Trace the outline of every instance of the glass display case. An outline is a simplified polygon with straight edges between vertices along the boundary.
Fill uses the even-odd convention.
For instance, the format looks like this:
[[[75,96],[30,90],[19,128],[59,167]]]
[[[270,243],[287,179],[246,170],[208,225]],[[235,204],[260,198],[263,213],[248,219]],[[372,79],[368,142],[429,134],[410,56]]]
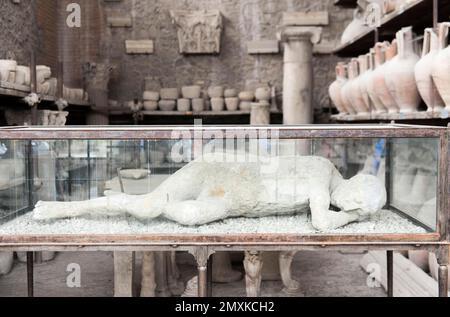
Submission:
[[[283,241],[315,241],[324,236],[352,241],[441,241],[446,238],[447,201],[447,129],[396,125],[374,126],[237,127],[116,127],[50,128],[24,127],[0,129],[0,236],[2,241],[18,241],[17,237],[34,241],[64,236],[68,242],[76,242],[75,236],[93,237],[91,241],[100,243],[105,236],[136,237],[177,237],[184,241],[208,241],[208,237],[219,237],[224,241],[232,237],[238,242],[259,239],[270,242]]]

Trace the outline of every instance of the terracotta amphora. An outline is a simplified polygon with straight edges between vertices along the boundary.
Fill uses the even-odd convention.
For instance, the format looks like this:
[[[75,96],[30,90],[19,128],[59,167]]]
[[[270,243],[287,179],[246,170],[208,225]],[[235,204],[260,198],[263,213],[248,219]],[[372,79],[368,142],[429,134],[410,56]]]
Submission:
[[[341,62],[337,64],[336,69],[336,80],[330,85],[329,90],[329,95],[333,103],[336,107],[340,114],[345,114],[349,113],[345,104],[343,100],[341,92],[342,88],[347,81],[346,76],[344,63]]]
[[[436,56],[433,64],[432,71],[432,77],[441,97],[445,104],[447,110],[450,110],[450,47],[448,47],[449,30],[450,26],[450,22],[445,22],[440,24],[439,25],[439,45],[440,51]]]
[[[392,46],[389,42],[377,43],[375,46],[375,63],[376,67],[374,71],[373,79],[372,84],[376,95],[379,99],[388,113],[398,113],[399,109],[392,94],[391,94],[385,74],[388,69],[391,62],[397,54],[397,43],[395,39],[392,44]]]
[[[385,78],[389,88],[399,108],[401,113],[410,113],[416,111],[421,103],[421,99],[416,85],[414,69],[420,58],[414,51],[412,27],[404,27],[396,35],[398,47],[398,55],[392,60],[385,73]]]
[[[439,111],[446,107],[439,93],[432,77],[432,71],[433,65],[440,48],[438,36],[432,28],[426,28],[424,35],[424,41],[422,57],[415,67],[415,76],[418,89],[421,96],[428,108],[428,112]]]
[[[376,91],[376,84],[375,77],[378,70],[382,63],[376,61],[375,56],[375,49],[371,49],[369,56],[369,69],[365,81],[367,91],[369,95],[372,108],[371,106],[372,113],[379,114],[387,112],[387,109],[383,104]],[[381,76],[383,79],[384,81],[384,76]]]
[[[352,103],[357,112],[358,115],[369,115],[369,107],[366,106],[363,95],[360,88],[360,67],[359,62],[357,58],[353,58],[351,61],[353,73],[352,74],[353,79],[351,83],[351,87],[350,91]]]
[[[372,112],[372,105],[369,96],[366,83],[367,82],[367,78],[370,74],[370,54],[366,54],[358,57],[359,69],[360,69],[359,82],[359,87],[363,98],[364,104],[369,113]]]
[[[357,112],[356,108],[353,103],[351,96],[351,88],[354,77],[353,72],[353,67],[351,62],[346,65],[346,67],[348,78],[346,82],[343,86],[341,90],[341,96],[343,101],[346,106],[347,110],[350,114],[355,115]]]

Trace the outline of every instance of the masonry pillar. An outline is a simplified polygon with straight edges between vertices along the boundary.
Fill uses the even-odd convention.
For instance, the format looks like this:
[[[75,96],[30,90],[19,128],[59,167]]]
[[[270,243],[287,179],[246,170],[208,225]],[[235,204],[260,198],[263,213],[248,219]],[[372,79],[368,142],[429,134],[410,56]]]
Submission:
[[[313,123],[313,45],[319,42],[321,38],[322,28],[318,27],[309,27],[287,26],[280,31],[281,39],[284,43],[284,68],[283,91],[283,102],[284,124],[289,125],[309,124]]]

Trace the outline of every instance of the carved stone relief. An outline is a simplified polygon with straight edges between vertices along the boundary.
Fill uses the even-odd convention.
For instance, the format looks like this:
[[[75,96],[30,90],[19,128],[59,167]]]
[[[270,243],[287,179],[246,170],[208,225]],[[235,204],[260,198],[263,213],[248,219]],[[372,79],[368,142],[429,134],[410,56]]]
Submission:
[[[201,11],[170,11],[173,22],[177,28],[179,44],[179,49],[181,54],[216,54],[220,53],[221,43],[221,35],[223,27],[223,22],[221,13],[217,10],[205,10]]]

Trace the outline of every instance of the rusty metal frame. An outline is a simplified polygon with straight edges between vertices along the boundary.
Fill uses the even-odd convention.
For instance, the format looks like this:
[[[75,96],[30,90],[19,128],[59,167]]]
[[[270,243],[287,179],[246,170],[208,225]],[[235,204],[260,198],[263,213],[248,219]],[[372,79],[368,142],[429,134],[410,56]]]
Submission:
[[[0,128],[0,140],[81,140],[131,140],[140,139],[163,140],[173,139],[173,131],[190,131],[194,139],[205,132],[218,131],[239,135],[244,131],[251,131],[276,133],[280,139],[384,138],[440,138],[438,194],[438,221],[437,232],[422,234],[391,234],[341,235],[319,234],[315,235],[273,234],[216,235],[42,235],[20,235],[0,236],[0,250],[32,251],[188,251],[196,256],[199,273],[199,294],[205,297],[208,293],[208,259],[212,253],[222,251],[289,251],[312,250],[385,250],[389,251],[414,250],[426,250],[437,253],[440,267],[440,296],[446,295],[445,282],[445,274],[449,260],[449,244],[450,234],[448,229],[450,196],[449,173],[450,158],[449,129],[445,128],[391,124],[389,125],[306,126],[230,127],[120,127],[44,128],[32,127]],[[392,280],[388,283],[392,288]]]

